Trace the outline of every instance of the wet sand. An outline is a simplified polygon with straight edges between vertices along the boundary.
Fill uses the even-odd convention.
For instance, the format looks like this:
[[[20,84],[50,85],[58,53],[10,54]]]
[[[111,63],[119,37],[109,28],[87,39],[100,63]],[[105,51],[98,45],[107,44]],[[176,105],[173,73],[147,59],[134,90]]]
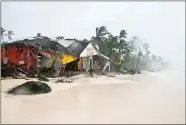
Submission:
[[[99,78],[86,78],[80,77],[71,84],[68,83],[64,84],[57,84],[51,81],[47,83],[54,90],[48,94],[29,96],[11,96],[4,94],[4,91],[13,86],[25,82],[25,80],[14,80],[10,79],[1,81],[1,103],[2,123],[15,124],[19,124],[23,123],[28,124],[41,123],[45,124],[80,123],[106,123],[143,124],[147,123],[150,124],[185,124],[185,83],[184,72],[162,71],[163,72],[150,73],[135,75],[119,75],[114,78],[113,77],[99,76]]]

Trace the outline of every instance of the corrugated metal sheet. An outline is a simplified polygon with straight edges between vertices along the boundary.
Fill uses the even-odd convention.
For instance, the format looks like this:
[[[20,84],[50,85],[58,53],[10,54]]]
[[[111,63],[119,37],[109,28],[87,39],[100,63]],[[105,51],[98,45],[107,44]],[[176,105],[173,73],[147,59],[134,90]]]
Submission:
[[[69,54],[70,53],[72,55],[79,56],[86,47],[86,46],[89,44],[82,41],[77,41],[71,44],[71,45],[66,48]]]
[[[29,37],[27,38],[24,39],[33,40],[37,38],[34,37]]]
[[[63,46],[67,48],[69,46],[76,41],[74,40],[68,40],[63,39],[56,41]]]

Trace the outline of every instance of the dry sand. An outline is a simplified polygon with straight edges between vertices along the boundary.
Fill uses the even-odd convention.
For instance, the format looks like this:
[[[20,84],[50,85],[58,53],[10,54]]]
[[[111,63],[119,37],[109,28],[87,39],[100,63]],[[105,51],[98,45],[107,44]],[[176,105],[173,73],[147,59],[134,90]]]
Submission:
[[[72,83],[66,83],[56,84],[53,79],[46,83],[52,88],[52,93],[30,96],[11,96],[4,93],[7,89],[19,84],[21,84],[29,80],[11,79],[1,80],[1,109],[2,124],[19,124],[23,123],[28,124],[41,123],[46,124],[79,123],[119,123],[130,124],[128,123],[138,124],[142,123],[155,124],[163,123],[170,124],[181,124],[185,123],[185,85],[184,72],[162,71],[164,72],[149,73],[137,75],[117,75],[114,79],[113,77],[99,76],[99,78],[84,78],[82,75]]]

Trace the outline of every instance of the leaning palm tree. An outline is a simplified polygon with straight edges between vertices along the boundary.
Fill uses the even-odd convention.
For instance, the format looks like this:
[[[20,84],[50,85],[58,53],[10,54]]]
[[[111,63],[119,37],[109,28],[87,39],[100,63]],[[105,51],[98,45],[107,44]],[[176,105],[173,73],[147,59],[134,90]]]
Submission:
[[[128,43],[127,42],[124,38],[127,38],[127,34],[125,30],[121,30],[120,33],[119,38],[120,40],[119,45],[120,43],[119,47],[119,51],[120,53],[123,48],[124,47],[126,47]]]
[[[130,42],[131,46],[131,49],[136,52],[137,52],[141,51],[139,50],[140,46],[140,44],[138,40],[138,39],[139,38],[134,36]]]
[[[137,60],[136,69],[137,71],[141,71],[141,62],[143,54],[141,51],[139,53],[138,51]]]
[[[111,34],[109,34],[108,38],[105,42],[106,44],[105,48],[106,47],[107,50],[108,48],[108,51],[106,55],[110,57],[112,56],[110,55],[112,55],[114,51],[112,51],[118,48],[119,48],[118,40],[118,36],[114,36]]]
[[[134,36],[130,42],[131,49],[131,53],[132,52],[136,53],[134,55],[136,56],[133,56],[137,59],[135,59],[136,61],[135,60],[136,69],[139,70],[140,70],[140,63],[143,53],[141,51],[141,47],[140,49],[141,45],[141,44],[138,37]]]
[[[143,45],[142,43],[142,47],[143,59],[143,68],[146,68],[147,67],[147,63],[148,57],[150,53],[149,52],[149,44],[148,43],[144,43]]]
[[[99,50],[101,53],[104,47],[104,44],[103,43],[105,35],[111,34],[107,31],[107,30],[105,26],[101,26],[99,29],[97,26],[96,31],[96,35],[97,36],[93,37],[95,44],[97,44],[99,48]]]
[[[148,43],[144,43],[143,46],[143,48],[146,52],[147,54],[149,47]]]
[[[121,30],[120,33],[119,38],[126,38],[128,34],[127,34],[126,30]]]
[[[124,61],[122,65],[122,68],[126,69],[127,68],[126,65],[128,61],[132,59],[132,53],[131,55],[132,50],[130,46],[129,47],[129,43],[128,45],[124,47],[122,51],[122,55],[124,59],[123,61]]]
[[[1,27],[1,37],[4,41],[3,35],[4,36],[6,35],[4,34],[6,30],[5,29]]]
[[[133,50],[132,50],[130,42],[124,41],[126,40],[121,40],[120,43],[121,52],[124,60],[123,59],[123,64],[122,64],[124,69],[125,67],[126,69],[126,64],[131,58],[132,60],[132,54],[131,54]]]
[[[156,55],[152,55],[152,59],[156,60],[154,59],[156,59]]]
[[[148,60],[149,62],[151,52],[150,51],[146,51],[148,52],[144,55],[146,63]]]

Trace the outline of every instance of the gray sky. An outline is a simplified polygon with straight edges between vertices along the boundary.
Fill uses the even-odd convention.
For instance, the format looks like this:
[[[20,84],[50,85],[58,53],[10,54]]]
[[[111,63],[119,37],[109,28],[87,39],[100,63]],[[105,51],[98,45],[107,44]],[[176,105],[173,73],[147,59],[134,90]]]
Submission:
[[[133,36],[138,36],[142,42],[148,42],[150,46],[150,49],[153,54],[159,55],[168,60],[180,66],[184,66],[185,58],[185,2],[2,2],[1,6],[2,8],[2,23],[2,27],[8,30],[13,30],[15,34],[14,39],[25,37],[35,36],[39,32],[45,35],[50,37],[59,36],[63,36],[66,38],[89,39],[93,36],[95,36],[95,31],[96,27],[102,26],[106,26],[108,30],[115,35],[119,35],[120,30],[124,29],[127,30],[129,39]]]

